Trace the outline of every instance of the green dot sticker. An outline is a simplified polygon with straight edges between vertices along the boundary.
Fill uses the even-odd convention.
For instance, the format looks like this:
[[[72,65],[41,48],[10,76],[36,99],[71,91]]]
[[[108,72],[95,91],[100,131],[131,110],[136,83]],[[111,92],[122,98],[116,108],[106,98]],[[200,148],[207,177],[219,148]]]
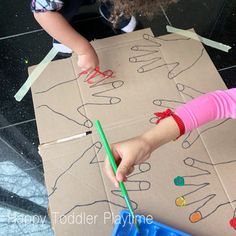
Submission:
[[[177,176],[174,180],[175,185],[178,186],[184,186],[185,184],[184,178],[181,176]]]

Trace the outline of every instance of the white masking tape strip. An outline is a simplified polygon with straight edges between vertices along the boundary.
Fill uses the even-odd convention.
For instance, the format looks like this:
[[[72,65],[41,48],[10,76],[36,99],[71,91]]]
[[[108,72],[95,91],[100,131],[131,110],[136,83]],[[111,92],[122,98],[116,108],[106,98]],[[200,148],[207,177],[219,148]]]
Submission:
[[[29,90],[32,85],[40,75],[45,69],[48,65],[54,58],[58,52],[58,50],[54,48],[53,47],[45,57],[32,72],[29,76],[26,81],[15,95],[16,96],[14,96],[17,101],[21,101],[26,94]]]
[[[204,44],[208,46],[212,47],[225,52],[228,52],[231,48],[230,46],[217,42],[203,37],[199,35],[194,32],[193,32],[186,30],[179,29],[168,25],[166,26],[167,32],[174,33],[190,38],[196,40],[200,41]]]

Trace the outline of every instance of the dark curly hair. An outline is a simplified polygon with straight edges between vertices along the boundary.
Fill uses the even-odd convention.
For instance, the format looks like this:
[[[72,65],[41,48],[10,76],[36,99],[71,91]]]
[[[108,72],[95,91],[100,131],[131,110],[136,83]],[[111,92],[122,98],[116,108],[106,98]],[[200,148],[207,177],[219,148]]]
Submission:
[[[160,11],[161,7],[166,8],[169,4],[177,2],[179,0],[111,0],[99,0],[104,3],[108,2],[113,4],[113,12],[110,18],[110,20],[113,24],[115,27],[121,14],[123,14],[128,17],[131,15],[139,14],[150,17],[155,14],[156,14]]]

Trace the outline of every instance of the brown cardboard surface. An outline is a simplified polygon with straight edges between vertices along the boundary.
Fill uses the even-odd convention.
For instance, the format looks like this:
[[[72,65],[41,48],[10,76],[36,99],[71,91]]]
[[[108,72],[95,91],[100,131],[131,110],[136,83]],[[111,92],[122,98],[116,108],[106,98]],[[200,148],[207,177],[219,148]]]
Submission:
[[[212,235],[216,234],[216,229],[208,226],[216,224],[219,225],[217,230],[223,233],[228,222],[225,218],[223,223],[221,217],[210,217],[206,220],[203,220],[197,224],[188,224],[186,223],[190,213],[202,204],[201,202],[197,204],[192,204],[182,208],[174,209],[175,199],[183,194],[190,193],[184,198],[190,202],[199,200],[208,196],[212,193],[217,193],[217,198],[224,202],[228,201],[223,188],[218,178],[215,170],[211,170],[211,178],[206,178],[206,176],[199,176],[203,173],[187,165],[183,162],[188,158],[195,158],[199,161],[203,161],[210,162],[209,156],[201,143],[197,143],[190,151],[186,151],[184,156],[181,146],[182,139],[160,148],[153,153],[151,159],[143,164],[137,166],[135,172],[130,176],[129,180],[126,184],[128,190],[130,190],[130,196],[133,201],[133,205],[138,208],[136,211],[141,214],[150,214],[156,219],[171,226],[182,229],[195,235]],[[123,129],[129,134],[137,135],[150,127],[146,119],[141,121],[124,125],[106,131],[108,139],[112,142],[124,139]],[[176,176],[182,176],[184,172],[184,176],[191,176],[196,175],[196,177],[191,177],[185,181],[188,184],[200,184],[205,182],[210,179],[211,181],[209,185],[195,192],[197,186],[188,186],[178,187],[174,185],[173,181]],[[104,181],[109,201],[122,204],[122,199],[119,199],[114,193],[114,187],[104,175]],[[230,206],[219,210],[218,214],[228,215],[232,213]],[[215,207],[218,202],[213,201],[208,204],[203,213]],[[120,209],[113,205],[110,208],[117,214]],[[98,154],[98,159],[102,159],[105,154],[103,151]],[[94,135],[94,140],[98,140],[98,136]],[[171,162],[168,157],[172,157]],[[206,228],[208,228],[206,233]]]
[[[41,154],[44,158],[44,164],[45,178],[49,196],[49,203],[51,211],[51,217],[54,230],[55,228],[56,235],[91,235],[96,232],[100,235],[102,235],[104,231],[109,232],[111,231],[111,224],[104,224],[103,218],[104,212],[110,212],[110,210],[99,168],[96,156],[101,149],[100,143],[92,143],[91,137],[86,137],[85,139],[48,147],[41,150]],[[95,216],[94,221],[89,218],[91,216]],[[89,227],[84,227],[85,225],[89,225]]]
[[[38,79],[35,83],[32,89],[33,93],[33,98],[37,123],[37,127],[39,132],[40,143],[46,143],[50,141],[56,140],[62,137],[66,137],[79,133],[86,131],[79,123],[77,116],[77,108],[78,104],[82,103],[82,99],[80,93],[76,84],[76,77],[72,68],[72,64],[70,60],[61,60],[63,61],[52,62],[44,72],[42,73],[40,78],[47,78],[45,79]],[[71,104],[70,106],[66,106],[65,104]],[[65,68],[69,68],[66,71]]]
[[[56,235],[110,235],[113,226],[111,220],[106,220],[104,225],[104,212],[112,212],[115,216],[125,205],[119,193],[102,173],[102,166],[105,154],[93,124],[96,119],[100,119],[110,143],[126,139],[139,134],[155,125],[154,112],[175,107],[201,94],[218,89],[225,89],[225,85],[200,42],[173,34],[154,38],[149,28],[141,31],[96,41],[92,43],[98,53],[102,72],[109,70],[114,72],[112,78],[105,79],[99,75],[94,78],[95,83],[91,84],[86,83],[87,75],[78,76],[79,72],[76,67],[76,57],[51,63],[32,87],[32,91],[39,135],[41,144],[67,137],[90,130],[94,133],[88,137],[63,143],[40,147],[40,153],[43,160],[45,172],[45,179],[49,195],[49,201],[52,214],[58,216],[51,219]],[[137,213],[146,215],[150,214],[157,220],[168,225],[181,229],[195,235],[235,235],[234,229],[229,227],[229,220],[233,217],[236,197],[235,184],[236,175],[235,140],[236,132],[235,120],[223,120],[208,124],[156,150],[149,161],[138,166],[126,185]],[[95,223],[70,224],[68,220],[62,223],[61,216],[78,216],[82,213],[89,215],[98,215]],[[190,223],[189,216],[197,210],[201,212],[203,219],[196,223]],[[185,176],[186,186],[175,186],[173,181],[176,176]],[[176,207],[175,199],[184,195],[187,203],[186,207]]]

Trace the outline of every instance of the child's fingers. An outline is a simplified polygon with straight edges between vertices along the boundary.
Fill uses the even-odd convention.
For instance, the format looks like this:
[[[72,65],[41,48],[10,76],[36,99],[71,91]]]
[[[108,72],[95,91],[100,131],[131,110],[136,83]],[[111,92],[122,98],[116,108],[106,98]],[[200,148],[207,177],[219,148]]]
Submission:
[[[129,176],[134,170],[135,169],[134,166],[132,166],[127,173],[127,176]]]
[[[119,186],[119,184],[116,178],[112,168],[109,162],[108,158],[106,158],[103,168],[105,173],[107,176],[115,186],[116,187],[118,188]]]
[[[90,67],[84,68],[86,67],[81,68],[83,67],[80,67],[82,71],[84,71],[85,74],[91,74],[94,70],[94,68]]]
[[[132,158],[123,158],[118,168],[116,175],[117,180],[120,181],[125,181],[126,179],[126,175],[127,177],[128,173],[132,172],[132,167],[133,169],[134,164],[132,160]]]
[[[120,159],[120,156],[116,148],[116,144],[111,144],[110,147],[111,150],[114,158],[115,158],[116,162]]]

